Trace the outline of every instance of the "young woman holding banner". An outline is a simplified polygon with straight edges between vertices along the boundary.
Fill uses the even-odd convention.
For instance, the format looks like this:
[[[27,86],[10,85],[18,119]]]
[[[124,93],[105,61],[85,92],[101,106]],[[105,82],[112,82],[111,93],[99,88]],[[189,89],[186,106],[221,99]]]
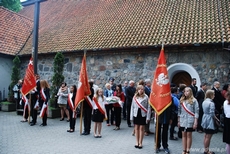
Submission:
[[[182,141],[183,149],[184,149],[182,154],[186,154],[190,153],[190,149],[192,144],[192,132],[197,128],[199,113],[199,108],[197,100],[194,98],[192,90],[190,87],[186,87],[184,93],[181,98],[180,101],[180,103],[178,107],[178,127],[181,129],[182,133]]]
[[[136,140],[135,148],[139,148],[140,149],[142,148],[142,144],[144,135],[145,126],[150,120],[151,113],[151,109],[149,104],[148,101],[148,97],[145,93],[144,90],[144,86],[142,85],[138,85],[137,88],[136,93],[133,98],[131,108],[130,116],[130,120],[133,121],[134,125],[135,134]]]
[[[70,122],[69,126],[70,124],[70,129],[66,131],[71,133],[75,131],[75,126],[76,118],[77,114],[76,116],[75,105],[75,103],[74,103],[76,95],[77,90],[76,85],[72,85],[71,87],[70,85],[70,94],[69,92],[67,102],[67,107],[69,111]]]

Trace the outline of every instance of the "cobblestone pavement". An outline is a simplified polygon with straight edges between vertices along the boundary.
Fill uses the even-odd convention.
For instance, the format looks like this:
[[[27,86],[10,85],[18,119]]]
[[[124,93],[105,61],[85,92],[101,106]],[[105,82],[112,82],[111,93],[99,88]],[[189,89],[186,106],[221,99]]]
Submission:
[[[48,125],[45,127],[38,126],[41,124],[41,120],[39,117],[37,125],[33,126],[29,126],[28,123],[23,123],[19,121],[22,120],[22,116],[18,115],[14,112],[4,112],[0,111],[0,154],[80,154],[95,154],[93,153],[102,154],[140,154],[155,153],[154,146],[154,135],[146,136],[144,138],[143,145],[143,149],[138,149],[134,148],[135,142],[135,137],[131,135],[134,127],[129,128],[126,123],[126,121],[122,120],[121,129],[117,131],[113,130],[114,126],[106,126],[106,123],[104,121],[102,128],[102,138],[94,138],[91,130],[91,135],[85,136],[81,136],[79,132],[79,118],[77,119],[76,126],[76,131],[73,133],[67,133],[66,131],[69,127],[69,123],[65,121],[59,121],[59,119],[48,119]],[[225,143],[222,142],[222,132],[213,135],[210,148],[217,154],[225,154]],[[205,135],[195,132],[193,134],[193,141],[192,148],[190,154],[203,154],[203,136]],[[181,138],[177,141],[168,140],[169,148],[172,154],[181,154],[182,150]],[[152,122],[149,130],[154,131],[154,126]],[[160,153],[164,153],[164,151],[160,151]],[[93,128],[93,122],[92,125]]]

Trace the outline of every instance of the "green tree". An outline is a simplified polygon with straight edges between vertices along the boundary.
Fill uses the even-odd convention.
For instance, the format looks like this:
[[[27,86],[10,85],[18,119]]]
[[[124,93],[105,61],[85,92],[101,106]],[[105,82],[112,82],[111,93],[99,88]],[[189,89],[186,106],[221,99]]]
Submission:
[[[14,86],[14,84],[15,86],[20,78],[20,64],[21,62],[18,56],[16,56],[13,60],[13,64],[11,78],[11,83],[9,87],[9,92],[8,96],[9,98],[13,98],[13,90],[12,90]]]
[[[0,6],[2,6],[6,8],[15,12],[19,12],[22,8],[22,6],[20,0],[0,0]]]
[[[55,96],[57,93],[61,83],[64,81],[63,71],[64,67],[64,55],[60,52],[58,52],[55,56],[53,66],[54,70],[54,74],[52,78],[51,94],[50,105],[51,107],[55,107],[55,103],[56,99]]]

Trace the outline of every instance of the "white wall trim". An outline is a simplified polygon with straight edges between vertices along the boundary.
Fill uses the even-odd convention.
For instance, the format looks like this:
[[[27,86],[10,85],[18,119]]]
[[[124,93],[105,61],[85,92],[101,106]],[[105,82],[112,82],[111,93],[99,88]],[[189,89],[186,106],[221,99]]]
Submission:
[[[199,90],[200,88],[201,83],[200,78],[196,70],[191,65],[184,63],[176,63],[171,65],[166,69],[168,69],[168,73],[170,82],[172,81],[174,75],[180,72],[184,71],[188,73],[189,75],[190,73],[191,78],[196,78],[197,82],[196,86],[197,86]]]

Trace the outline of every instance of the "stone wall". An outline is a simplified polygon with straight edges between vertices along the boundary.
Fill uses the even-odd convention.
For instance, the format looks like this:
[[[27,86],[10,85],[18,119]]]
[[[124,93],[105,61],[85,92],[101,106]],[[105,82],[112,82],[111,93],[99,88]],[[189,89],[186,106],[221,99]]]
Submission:
[[[1,93],[0,97],[0,101],[8,97],[8,88],[11,82],[11,78],[13,62],[12,63],[13,59],[14,58],[2,55],[0,55],[0,73],[1,71],[0,76],[0,89]]]
[[[87,52],[87,65],[88,77],[94,79],[96,84],[100,86],[104,86],[108,81],[110,77],[115,77],[115,83],[122,83],[126,80],[130,80],[139,81],[140,79],[153,78],[153,74],[156,67],[160,50],[159,48],[155,49],[137,49],[126,51],[127,50],[113,51],[97,51]],[[175,49],[176,48],[166,48],[165,53],[167,61],[167,66],[176,63],[186,63],[192,65],[198,73],[202,82],[206,82],[211,85],[217,78],[221,83],[221,84],[225,83],[230,82],[230,56],[229,52],[215,47],[211,48],[205,48],[195,47],[189,48],[188,47]],[[73,84],[77,84],[83,53],[79,54],[80,53],[65,53],[65,64],[64,71],[65,81],[68,85]],[[38,55],[38,72],[42,79],[47,79],[51,84],[51,80],[53,72],[53,61],[54,55]],[[22,70],[25,70],[27,62],[22,65]]]

